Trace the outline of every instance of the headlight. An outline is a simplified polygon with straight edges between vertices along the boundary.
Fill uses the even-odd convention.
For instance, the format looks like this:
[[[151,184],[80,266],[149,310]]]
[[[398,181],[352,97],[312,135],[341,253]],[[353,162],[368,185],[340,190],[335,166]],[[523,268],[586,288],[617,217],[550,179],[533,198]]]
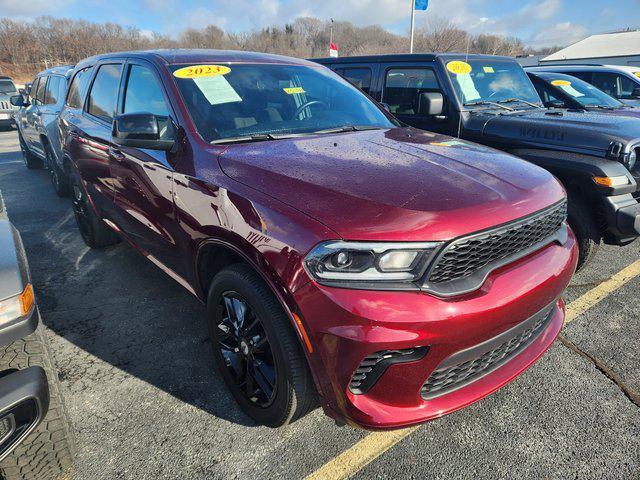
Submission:
[[[325,285],[369,289],[410,287],[411,283],[421,278],[441,243],[431,242],[408,243],[327,241],[318,245],[306,256],[304,264],[311,276],[317,281]]]
[[[35,302],[33,290],[31,284],[27,284],[27,286],[21,294],[4,300],[0,302],[0,327],[14,320],[25,316],[31,312]]]

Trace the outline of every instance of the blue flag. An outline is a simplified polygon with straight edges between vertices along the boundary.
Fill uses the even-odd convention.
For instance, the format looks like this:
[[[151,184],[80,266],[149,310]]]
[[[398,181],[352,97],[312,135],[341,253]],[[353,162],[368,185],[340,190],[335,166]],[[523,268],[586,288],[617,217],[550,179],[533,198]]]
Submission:
[[[414,5],[415,10],[421,10],[426,11],[428,8],[428,0],[414,0]]]

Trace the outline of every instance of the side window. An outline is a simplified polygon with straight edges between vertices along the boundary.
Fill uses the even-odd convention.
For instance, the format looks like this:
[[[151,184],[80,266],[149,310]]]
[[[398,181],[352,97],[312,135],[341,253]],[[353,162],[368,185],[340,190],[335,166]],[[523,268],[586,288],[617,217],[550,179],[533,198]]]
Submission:
[[[45,89],[48,77],[40,77],[40,78],[37,89],[35,95],[36,105],[42,105],[44,102]]]
[[[363,91],[368,94],[370,92],[371,82],[371,78],[372,74],[370,68],[346,68],[342,75],[348,80]]]
[[[136,65],[132,65],[129,71],[125,93],[123,113],[150,113],[159,116],[169,116],[169,112],[164,97],[161,87],[151,70],[145,67]]]
[[[108,122],[112,121],[116,109],[118,92],[122,68],[122,64],[106,64],[100,66],[98,70],[89,95],[87,112],[92,115]]]
[[[59,94],[61,77],[57,76],[50,76],[46,86],[44,102],[45,105],[54,105],[58,103]]]
[[[33,80],[29,93],[29,97],[30,101],[31,104],[35,104],[35,100],[38,86],[40,80],[39,76]]]
[[[598,88],[613,97],[620,98],[621,94],[619,87],[619,75],[614,73],[602,72],[595,72],[591,83]]]
[[[640,86],[632,80],[625,76],[620,75],[619,78],[619,82],[620,98],[627,99],[633,99],[633,89]]]
[[[388,70],[385,77],[385,84],[383,98],[383,102],[388,104],[391,112],[398,115],[415,116],[419,116],[419,101],[421,93],[431,91],[441,91],[433,70],[426,68],[394,68]]]
[[[558,73],[563,73],[576,77],[589,83],[591,83],[592,79],[592,73],[590,72],[579,72],[581,71],[573,72],[568,72],[562,71]]]
[[[552,102],[558,104],[564,104],[563,100],[557,97],[552,93],[552,89],[543,81],[536,79],[532,78],[532,82],[538,94],[542,100],[546,104]]]
[[[76,108],[82,108],[86,92],[93,67],[88,67],[77,72],[73,78],[70,85],[66,103],[69,107]]]

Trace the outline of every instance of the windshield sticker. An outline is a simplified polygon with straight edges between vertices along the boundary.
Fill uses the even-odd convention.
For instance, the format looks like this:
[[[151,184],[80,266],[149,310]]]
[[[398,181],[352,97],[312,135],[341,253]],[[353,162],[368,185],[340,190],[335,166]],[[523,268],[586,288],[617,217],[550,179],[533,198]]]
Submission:
[[[231,71],[230,67],[218,65],[195,65],[178,69],[172,74],[178,78],[184,78],[188,79],[197,78],[205,78],[218,76],[227,74]]]
[[[585,95],[577,90],[568,82],[566,82],[570,84],[568,85],[563,85],[559,87],[562,90],[568,94],[576,98],[584,97]]]
[[[305,93],[304,89],[301,87],[286,87],[288,88],[283,88],[284,92],[290,95],[297,94],[301,94]]]
[[[494,68],[491,66],[484,66],[483,69],[484,72],[487,73],[495,73]]]
[[[571,86],[571,82],[566,80],[554,80],[550,82],[552,85],[561,87],[564,86]]]
[[[457,75],[463,75],[471,73],[472,69],[471,65],[463,61],[452,61],[448,62],[446,66],[449,71]]]
[[[468,102],[477,100],[481,98],[481,96],[477,90],[474,84],[473,80],[470,75],[466,74],[459,74],[455,76],[455,81],[457,82],[464,97],[464,102]]]
[[[238,102],[242,102],[242,98],[237,93],[227,80],[222,76],[208,76],[210,77],[193,78],[193,81],[200,90],[211,105],[215,105]]]

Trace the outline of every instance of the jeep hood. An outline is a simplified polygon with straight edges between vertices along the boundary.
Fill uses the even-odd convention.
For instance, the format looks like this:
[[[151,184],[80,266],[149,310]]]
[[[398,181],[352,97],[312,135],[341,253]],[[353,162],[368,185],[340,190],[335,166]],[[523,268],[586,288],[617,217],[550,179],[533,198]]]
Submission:
[[[316,136],[229,146],[218,158],[222,169],[229,177],[275,198],[323,223],[343,238],[351,240],[410,241],[447,240],[460,235],[484,229],[522,217],[544,208],[564,198],[564,190],[556,180],[545,170],[507,154],[474,144],[427,132],[398,128],[392,129]]]
[[[584,111],[535,109],[533,110],[502,114],[472,113],[464,127],[495,141],[507,142],[515,148],[525,146],[543,146],[552,147],[562,150],[581,150],[590,151],[599,156],[604,156],[612,142],[620,142],[626,146],[629,142],[640,138],[640,122],[632,118],[591,111]]]

